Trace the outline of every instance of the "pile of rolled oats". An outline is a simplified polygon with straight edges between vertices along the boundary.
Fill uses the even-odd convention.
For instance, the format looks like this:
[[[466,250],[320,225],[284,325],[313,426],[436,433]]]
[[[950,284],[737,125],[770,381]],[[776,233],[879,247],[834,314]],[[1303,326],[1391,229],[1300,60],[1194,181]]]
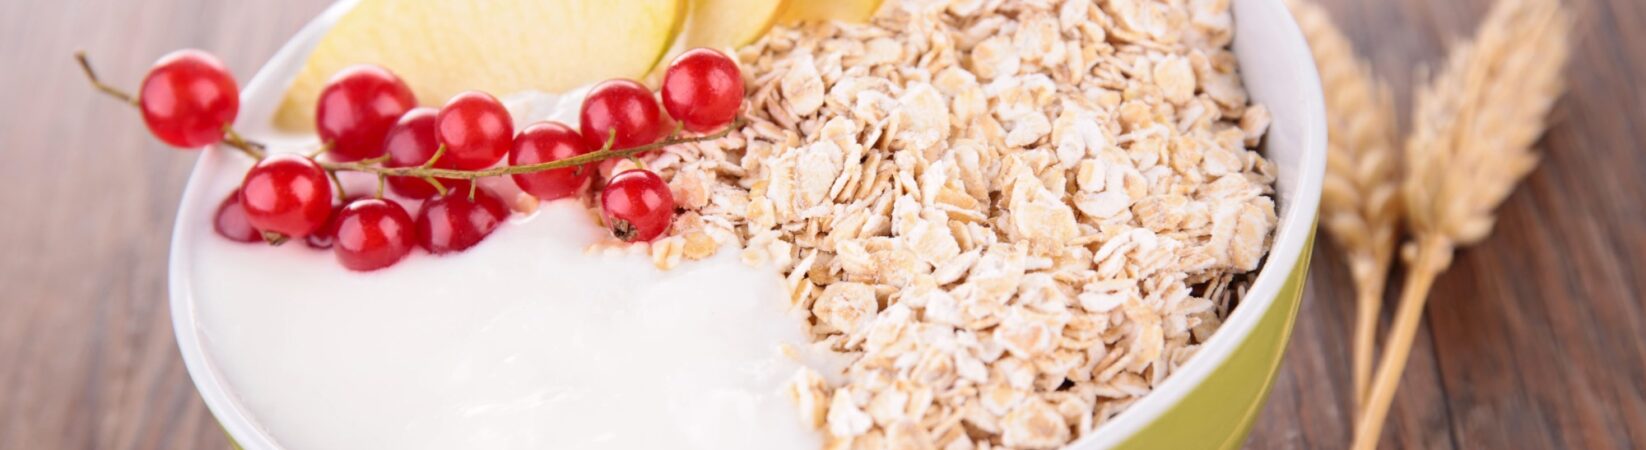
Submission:
[[[745,262],[773,267],[785,275],[795,308],[808,311],[811,336],[851,361],[843,374],[800,373],[791,390],[804,418],[826,433],[830,448],[1054,448],[1084,436],[1140,398],[1177,369],[1222,322],[1248,273],[1258,268],[1276,223],[1273,166],[1254,150],[1270,122],[1266,108],[1249,104],[1229,49],[1233,21],[1227,0],[909,0],[885,7],[871,24],[826,23],[776,31],[738,53],[753,86],[748,126],[718,141],[671,148],[650,165],[667,177],[684,212],[670,235],[649,248],[660,268],[709,256],[725,245],[741,245]]]

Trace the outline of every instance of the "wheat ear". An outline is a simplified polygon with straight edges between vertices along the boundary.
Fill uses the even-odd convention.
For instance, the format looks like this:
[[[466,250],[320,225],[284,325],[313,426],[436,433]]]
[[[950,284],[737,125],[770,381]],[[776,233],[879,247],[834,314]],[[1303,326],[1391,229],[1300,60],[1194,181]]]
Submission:
[[[1485,18],[1473,42],[1455,49],[1440,74],[1418,92],[1413,131],[1406,144],[1407,176],[1401,187],[1408,225],[1416,240],[1401,250],[1408,263],[1407,281],[1367,401],[1357,421],[1354,449],[1373,449],[1406,362],[1425,301],[1435,277],[1450,265],[1455,248],[1479,242],[1492,231],[1493,211],[1538,163],[1531,146],[1546,127],[1545,116],[1564,89],[1562,72],[1568,57],[1572,19],[1558,0],[1499,0]]]
[[[1368,64],[1356,55],[1349,41],[1319,5],[1303,0],[1288,0],[1288,4],[1311,48],[1323,87],[1329,126],[1328,159],[1322,198],[1323,226],[1345,254],[1355,286],[1357,309],[1353,353],[1354,398],[1357,410],[1364,403],[1371,371],[1377,321],[1400,223],[1398,154],[1395,142],[1394,107],[1387,86],[1372,73]]]

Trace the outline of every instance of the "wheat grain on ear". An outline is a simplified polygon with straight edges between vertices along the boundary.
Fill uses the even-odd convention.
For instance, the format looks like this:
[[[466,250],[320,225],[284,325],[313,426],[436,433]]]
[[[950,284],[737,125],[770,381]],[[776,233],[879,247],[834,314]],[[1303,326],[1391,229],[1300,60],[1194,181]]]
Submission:
[[[1364,402],[1371,370],[1376,326],[1389,267],[1395,247],[1401,215],[1399,191],[1400,187],[1393,103],[1386,85],[1373,74],[1368,64],[1355,53],[1349,41],[1319,5],[1303,0],[1289,0],[1288,4],[1311,48],[1323,87],[1329,126],[1328,159],[1322,198],[1322,225],[1346,255],[1356,289],[1357,315],[1353,358],[1354,396],[1357,407]]]
[[[1568,57],[1572,18],[1558,0],[1499,0],[1484,20],[1473,42],[1455,49],[1441,72],[1417,94],[1412,134],[1406,143],[1407,176],[1401,189],[1409,227],[1415,239],[1401,251],[1409,263],[1407,279],[1371,391],[1357,423],[1354,449],[1369,449],[1374,447],[1411,347],[1412,338],[1433,279],[1450,264],[1454,248],[1479,242],[1490,233],[1494,222],[1493,211],[1538,163],[1531,147],[1545,129],[1545,116],[1564,89],[1562,72]]]

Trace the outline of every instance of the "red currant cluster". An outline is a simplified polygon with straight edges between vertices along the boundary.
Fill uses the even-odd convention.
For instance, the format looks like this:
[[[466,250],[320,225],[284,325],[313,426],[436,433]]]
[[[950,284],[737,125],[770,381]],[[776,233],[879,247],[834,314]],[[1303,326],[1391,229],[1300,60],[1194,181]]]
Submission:
[[[577,196],[591,183],[593,164],[613,158],[633,158],[666,146],[717,138],[728,133],[742,103],[744,84],[736,63],[719,52],[696,48],[679,56],[666,70],[660,101],[648,88],[632,80],[607,80],[592,88],[580,108],[580,129],[549,121],[531,124],[516,133],[508,110],[492,95],[473,91],[457,95],[439,109],[419,107],[411,89],[391,71],[372,65],[352,66],[335,75],[320,94],[315,117],[322,149],[311,155],[269,154],[231,129],[239,107],[237,81],[215,57],[197,50],[181,50],[164,56],[152,67],[136,97],[99,82],[82,54],[79,60],[95,87],[139,107],[150,131],[159,139],[178,148],[199,148],[219,142],[240,150],[257,160],[235,192],[223,200],[215,215],[215,230],[234,241],[279,243],[300,238],[313,248],[332,248],[344,267],[361,272],[392,266],[418,246],[432,254],[458,253],[477,244],[504,222],[510,210],[499,197],[478,187],[478,179],[507,175],[524,192],[546,201]],[[604,219],[615,236],[626,241],[651,241],[666,231],[675,217],[675,202],[666,183],[655,173],[640,167],[619,173],[604,182],[598,196]],[[380,186],[375,196],[347,196],[337,182],[339,170],[377,174]],[[403,201],[421,203],[414,217],[400,201],[384,197],[384,185]],[[681,128],[697,135],[678,138]]]

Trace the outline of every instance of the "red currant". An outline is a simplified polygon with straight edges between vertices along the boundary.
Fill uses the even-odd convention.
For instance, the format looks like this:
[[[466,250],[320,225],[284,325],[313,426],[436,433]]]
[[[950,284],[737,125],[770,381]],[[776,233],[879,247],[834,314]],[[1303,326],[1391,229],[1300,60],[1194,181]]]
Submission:
[[[369,197],[358,195],[352,195],[339,204],[335,204],[332,208],[331,214],[323,225],[312,233],[305,237],[305,242],[310,248],[322,250],[333,248],[337,218],[343,208],[347,205]]]
[[[561,160],[591,152],[578,132],[563,124],[555,122],[539,122],[525,128],[516,138],[509,156],[509,165],[514,166],[527,165]],[[586,183],[595,169],[592,165],[580,166],[513,175],[513,180],[524,191],[542,200],[553,200],[575,195]]]
[[[736,63],[720,52],[705,48],[698,48],[686,52],[675,59],[667,70],[661,91],[662,101],[669,115],[681,121],[685,129],[697,132],[710,132],[727,125],[736,116],[744,95],[744,82]]]
[[[304,242],[308,247],[319,250],[323,250],[332,248],[334,243],[335,229],[335,224],[338,216],[345,204],[337,204],[332,207],[332,210],[326,221],[317,229],[304,238]]]
[[[664,137],[667,132],[667,119],[652,93],[638,82],[624,79],[606,80],[592,88],[582,104],[580,112],[580,130],[589,147],[599,149],[616,133],[612,148],[625,149],[650,144]]]
[[[330,181],[322,168],[310,159],[295,154],[276,154],[263,159],[249,170],[242,184],[240,202],[251,225],[260,231],[277,233],[290,237],[304,237],[321,228],[330,216],[332,191]]]
[[[232,241],[248,243],[262,241],[261,234],[249,222],[245,212],[239,201],[239,190],[237,189],[221,202],[215,214],[214,227],[219,235]]]
[[[423,165],[436,153],[440,145],[436,137],[435,126],[437,120],[436,109],[421,107],[408,111],[388,130],[383,143],[390,159],[384,163],[384,167],[415,167]],[[439,192],[423,179],[410,177],[390,177],[386,180],[391,190],[397,194],[411,199],[425,199],[434,196]],[[466,192],[469,188],[469,182],[465,180],[439,178],[441,185],[451,191]],[[457,169],[449,150],[435,163],[434,168]]]
[[[668,186],[657,174],[645,169],[633,169],[621,173],[609,180],[601,195],[601,204],[605,220],[615,237],[628,242],[654,240],[670,227],[674,215],[676,203]]]
[[[198,50],[186,49],[172,52],[159,59],[142,82],[139,94],[139,104],[144,120],[152,134],[167,144],[180,148],[200,148],[219,141],[224,137],[226,127],[236,119],[239,106],[238,87],[236,81],[223,64],[210,54]]]
[[[497,228],[507,217],[510,211],[503,201],[484,190],[477,190],[472,201],[466,191],[455,191],[424,203],[416,219],[419,244],[431,254],[442,254],[463,251],[477,244]]]
[[[348,67],[333,76],[320,94],[316,109],[316,129],[321,141],[331,143],[329,153],[334,160],[346,162],[370,158],[383,154],[383,143],[386,132],[406,111],[416,107],[416,100],[412,92],[398,76],[379,66],[362,64]]]
[[[356,271],[370,271],[390,266],[401,260],[414,248],[416,231],[410,216],[402,206],[395,202],[372,198],[351,202],[341,210],[335,220],[336,229],[335,250],[339,262],[346,268]]]
[[[501,160],[511,147],[514,133],[511,116],[504,106],[489,94],[473,91],[459,94],[442,107],[436,118],[436,135],[439,142],[447,147],[442,160],[449,159],[454,168],[464,170],[476,170],[488,167]]]

